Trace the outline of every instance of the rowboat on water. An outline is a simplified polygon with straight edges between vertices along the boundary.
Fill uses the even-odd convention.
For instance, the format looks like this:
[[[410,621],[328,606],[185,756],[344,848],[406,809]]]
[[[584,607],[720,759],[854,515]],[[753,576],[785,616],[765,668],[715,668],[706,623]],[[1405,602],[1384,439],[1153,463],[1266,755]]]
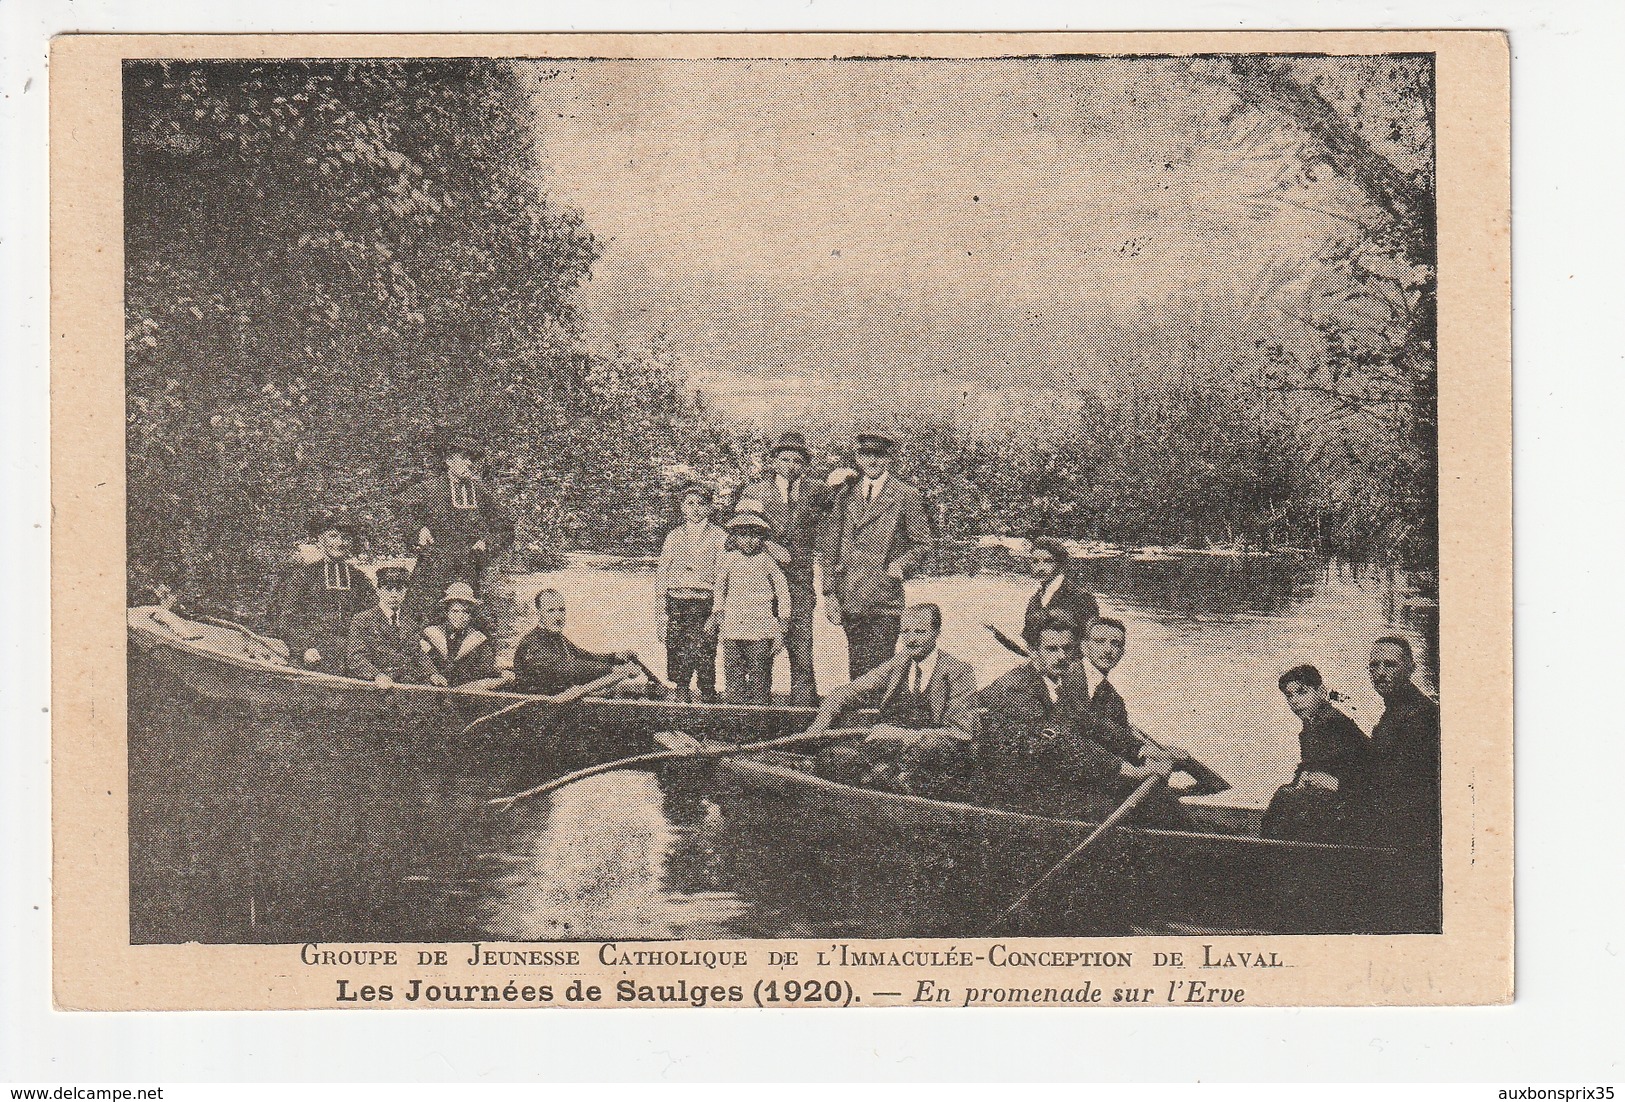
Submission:
[[[304,669],[288,664],[283,646],[238,625],[154,615],[162,610],[144,607],[128,609],[128,643],[133,676],[173,677],[203,699],[277,714],[307,712],[343,714],[351,722],[451,735],[476,719],[513,707],[513,723],[522,725],[531,711],[514,706],[547,698],[500,690],[485,691],[407,684],[381,686],[369,681]],[[569,727],[580,742],[593,744],[606,757],[648,746],[654,731],[679,729],[724,739],[763,738],[805,729],[817,713],[814,708],[788,705],[693,704],[628,696],[590,695],[570,705]]]
[[[1076,936],[1141,933],[1266,933],[1285,934],[1435,932],[1439,869],[1418,852],[1370,846],[1321,844],[1259,838],[1257,816],[1241,809],[1185,804],[1189,824],[1177,829],[1129,824],[1107,834],[1062,878],[1063,886],[1017,918],[1005,920],[1003,910],[1093,831],[1095,823],[1044,817],[837,783],[812,774],[809,759],[791,753],[767,753],[679,762],[677,783],[701,786],[734,836],[768,831],[794,837],[797,852],[806,856],[799,890],[784,892],[782,861],[752,877],[749,869],[738,870],[751,894],[763,894],[792,916],[799,897],[815,898],[861,928],[864,914],[933,916],[910,934],[958,937],[1015,933]],[[671,748],[695,747],[684,735],[662,735]]]

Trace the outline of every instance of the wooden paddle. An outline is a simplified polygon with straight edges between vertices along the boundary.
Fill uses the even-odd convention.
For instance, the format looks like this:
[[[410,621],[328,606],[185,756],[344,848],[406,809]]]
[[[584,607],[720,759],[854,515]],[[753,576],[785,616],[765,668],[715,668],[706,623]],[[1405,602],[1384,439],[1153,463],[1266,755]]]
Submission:
[[[1157,786],[1166,780],[1159,775],[1153,775],[1146,778],[1132,794],[1109,816],[1052,868],[1036,881],[1013,902],[1003,913],[1002,920],[1006,922],[1018,915],[1035,895],[1053,879],[1071,866],[1103,836],[1127,818],[1140,803],[1144,801]]]
[[[522,792],[488,801],[491,806],[510,807],[518,802],[555,791],[584,779],[625,768],[667,761],[708,758],[713,759],[778,748],[816,740],[837,741],[868,736],[870,728],[836,728],[815,732],[804,732],[751,743],[708,747],[695,741],[694,746],[638,754],[580,769],[541,784]]]
[[[1146,746],[1170,757],[1176,757],[1175,770],[1189,775],[1196,783],[1196,787],[1181,794],[1188,795],[1211,795],[1228,790],[1232,787],[1228,781],[1205,764],[1187,754],[1176,756],[1164,745],[1131,724],[1128,729],[1130,734]],[[1005,648],[1025,658],[1031,658],[1031,652],[1025,644],[1013,639],[991,623],[983,624]]]
[[[465,737],[482,727],[500,718],[529,707],[536,706],[562,707],[579,701],[585,697],[626,680],[636,674],[634,670],[623,669],[614,671],[586,684],[576,686],[564,692],[549,696],[528,697],[475,720],[463,729],[460,737]]]

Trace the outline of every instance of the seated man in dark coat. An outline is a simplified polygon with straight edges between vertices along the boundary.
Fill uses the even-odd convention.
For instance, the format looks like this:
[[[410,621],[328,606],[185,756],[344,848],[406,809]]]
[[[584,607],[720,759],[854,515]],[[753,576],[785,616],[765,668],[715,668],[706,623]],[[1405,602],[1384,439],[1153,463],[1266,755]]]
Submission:
[[[1078,679],[1067,676],[1078,658],[1078,630],[1069,614],[1048,613],[1038,629],[1032,657],[993,682],[978,695],[980,722],[975,744],[977,804],[1030,814],[1094,821],[1107,817],[1149,776],[1168,777],[1176,764],[1171,757],[1153,753],[1142,765],[1128,761],[1088,738],[1087,698],[1077,695]],[[1177,821],[1182,818],[1176,798],[1166,789],[1140,804],[1135,814],[1137,821]]]
[[[1090,622],[1101,614],[1096,598],[1076,583],[1069,575],[1069,554],[1063,544],[1056,540],[1041,538],[1033,541],[1029,566],[1032,577],[1040,583],[1029,600],[1024,617],[1023,637],[1029,648],[1033,647],[1046,614],[1050,612],[1064,612],[1070,616],[1080,632],[1085,631]]]
[[[1384,636],[1373,643],[1368,670],[1374,687],[1384,700],[1385,710],[1373,729],[1370,742],[1369,831],[1373,840],[1438,852],[1441,844],[1441,727],[1439,706],[1412,683],[1416,663],[1409,642],[1400,636]]]
[[[411,577],[402,567],[386,566],[377,570],[376,581],[378,604],[353,618],[348,635],[347,664],[349,676],[371,680],[383,687],[398,683],[415,683],[427,680],[429,672],[419,646],[422,624],[402,608]]]
[[[564,599],[557,590],[545,589],[535,594],[534,603],[538,616],[538,626],[523,637],[516,650],[513,663],[513,683],[505,687],[516,692],[541,695],[554,695],[601,678],[613,672],[625,673],[629,678],[638,671],[635,652],[625,651],[609,654],[600,654],[580,648],[562,635],[568,613]]]
[[[474,623],[474,614],[480,603],[467,583],[457,582],[449,586],[441,602],[442,622],[424,627],[420,639],[420,647],[429,671],[428,683],[435,686],[489,688],[497,686],[494,646],[483,630]]]
[[[267,617],[272,633],[287,644],[291,664],[334,674],[345,673],[348,630],[355,616],[377,605],[379,599],[371,581],[349,558],[356,526],[340,514],[320,513],[308,518],[307,527],[323,554],[316,562],[295,566],[282,578],[273,593]]]
[[[844,712],[865,707],[878,708],[879,720],[861,743],[832,746],[819,755],[814,767],[820,775],[843,783],[879,786],[924,795],[948,797],[960,794],[969,760],[967,751],[975,731],[974,705],[976,690],[975,671],[966,663],[936,647],[942,624],[940,608],[932,603],[907,607],[899,620],[899,652],[858,679],[827,694],[809,733],[827,730]]]
[[[1301,719],[1300,760],[1292,782],[1277,791],[1263,817],[1261,832],[1265,837],[1326,843],[1350,841],[1350,812],[1364,800],[1369,758],[1366,736],[1352,720],[1333,704],[1320,672],[1313,665],[1300,665],[1282,674],[1277,681],[1290,709]]]

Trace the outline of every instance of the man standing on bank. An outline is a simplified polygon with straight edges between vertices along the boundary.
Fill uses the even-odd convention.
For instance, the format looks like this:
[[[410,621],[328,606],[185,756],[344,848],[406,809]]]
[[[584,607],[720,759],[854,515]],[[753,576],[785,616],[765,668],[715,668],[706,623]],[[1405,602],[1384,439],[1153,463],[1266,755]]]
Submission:
[[[308,518],[307,529],[323,553],[318,561],[293,567],[276,588],[267,617],[273,632],[287,644],[291,663],[331,674],[344,674],[349,627],[354,617],[378,604],[378,596],[370,579],[349,560],[356,526],[340,513],[319,513]]]
[[[400,502],[404,539],[417,553],[417,564],[413,573],[414,607],[430,608],[452,581],[468,583],[477,598],[482,595],[481,578],[487,564],[513,544],[516,519],[478,477],[477,465],[484,456],[483,446],[469,434],[442,430],[437,433],[437,449],[445,469],[406,491]]]
[[[831,501],[832,489],[804,476],[811,456],[803,434],[791,430],[782,434],[772,450],[773,469],[745,490],[740,507],[750,501],[772,529],[766,546],[787,579],[791,599],[784,644],[788,655],[791,678],[791,703],[811,706],[818,701],[813,659],[813,619],[817,596],[814,585],[814,565],[819,533]]]
[[[904,598],[903,581],[921,569],[933,550],[934,538],[919,490],[892,475],[895,441],[877,431],[858,435],[855,460],[862,476],[848,480],[836,495],[821,551],[828,620],[843,627],[847,637],[850,676],[854,681],[888,660],[895,653]]]

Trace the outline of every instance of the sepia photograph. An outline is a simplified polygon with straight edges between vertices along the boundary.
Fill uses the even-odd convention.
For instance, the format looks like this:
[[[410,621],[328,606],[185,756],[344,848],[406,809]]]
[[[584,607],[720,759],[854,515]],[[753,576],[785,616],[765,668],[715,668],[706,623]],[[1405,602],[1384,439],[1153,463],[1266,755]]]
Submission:
[[[1463,732],[1441,729],[1439,475],[1435,55],[1396,52],[951,57],[135,59],[122,63],[129,941],[133,944],[1439,933],[1443,930],[1441,746]]]

